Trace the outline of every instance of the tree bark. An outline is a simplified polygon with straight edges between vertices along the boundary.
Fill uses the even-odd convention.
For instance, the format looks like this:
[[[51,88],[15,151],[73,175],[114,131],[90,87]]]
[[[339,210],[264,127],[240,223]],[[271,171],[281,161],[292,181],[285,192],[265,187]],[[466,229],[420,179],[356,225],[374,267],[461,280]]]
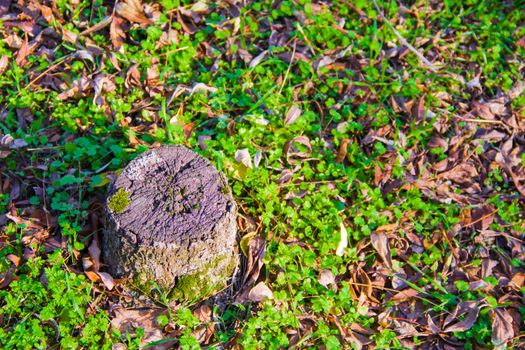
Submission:
[[[128,277],[135,286],[148,294],[157,285],[164,291],[179,299],[196,299],[223,287],[230,277],[237,263],[236,244],[236,221],[237,209],[225,177],[217,171],[209,161],[183,146],[165,146],[145,152],[129,163],[109,189],[105,209],[105,225],[102,244],[104,260],[115,277]]]

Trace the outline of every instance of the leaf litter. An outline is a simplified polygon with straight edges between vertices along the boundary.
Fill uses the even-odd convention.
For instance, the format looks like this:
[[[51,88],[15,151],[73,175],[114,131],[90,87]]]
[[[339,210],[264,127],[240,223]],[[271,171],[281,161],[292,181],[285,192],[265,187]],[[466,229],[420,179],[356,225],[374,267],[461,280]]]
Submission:
[[[277,182],[284,190],[284,186],[299,186],[292,167],[301,163],[316,164],[320,155],[332,154],[334,163],[350,169],[356,162],[352,146],[366,156],[384,148],[369,180],[385,195],[397,195],[401,206],[406,192],[420,190],[426,201],[454,206],[460,214],[460,221],[450,227],[438,224],[432,234],[423,237],[414,217],[425,213],[407,210],[399,215],[383,210],[380,214],[389,219],[387,224],[374,228],[368,236],[356,240],[351,236],[357,225],[347,217],[333,233],[333,255],[346,259],[347,271],[338,273],[322,267],[314,277],[321,286],[334,291],[347,287],[355,303],[364,315],[377,320],[369,328],[343,319],[332,310],[322,315],[305,309],[298,326],[286,329],[291,342],[309,344],[305,334],[314,334],[321,321],[338,330],[341,338],[362,348],[374,348],[378,334],[390,329],[404,347],[415,348],[413,337],[418,337],[421,348],[460,348],[465,345],[458,334],[471,330],[478,321],[490,322],[492,346],[501,348],[523,335],[523,323],[520,318],[525,271],[517,262],[525,259],[524,232],[510,223],[499,206],[503,203],[523,203],[525,195],[524,140],[523,110],[515,110],[515,100],[522,98],[525,84],[517,80],[505,93],[498,88],[486,89],[486,76],[478,74],[467,79],[460,75],[471,70],[466,57],[458,57],[454,81],[468,89],[460,97],[418,86],[418,96],[392,95],[385,99],[365,78],[367,68],[385,62],[389,73],[407,79],[409,54],[415,54],[429,70],[446,70],[447,38],[457,35],[451,30],[437,33],[433,43],[416,40],[413,48],[396,28],[412,17],[418,22],[425,13],[418,3],[407,8],[399,8],[399,18],[387,18],[383,8],[378,12],[382,22],[398,38],[384,43],[375,61],[350,46],[319,50],[309,37],[307,16],[301,10],[293,14],[298,21],[294,26],[287,16],[260,23],[269,29],[269,37],[252,38],[258,50],[239,49],[234,53],[219,47],[218,41],[203,43],[226,61],[241,63],[251,69],[258,69],[272,60],[281,59],[296,73],[300,64],[305,64],[319,76],[332,79],[352,70],[350,82],[333,87],[334,94],[357,105],[385,103],[407,123],[377,127],[371,117],[377,110],[356,116],[355,122],[364,131],[347,133],[338,140],[337,132],[358,126],[325,121],[317,136],[292,129],[302,123],[311,107],[323,117],[337,118],[337,107],[312,102],[312,106],[294,100],[281,115],[282,123],[292,131],[283,147]],[[15,63],[25,71],[31,88],[57,91],[56,99],[70,103],[87,97],[113,119],[118,113],[106,97],[116,92],[115,78],[124,79],[126,88],[143,90],[145,99],[134,103],[129,116],[119,122],[141,133],[153,135],[158,128],[160,109],[151,105],[157,99],[175,100],[201,94],[212,96],[220,88],[201,82],[186,82],[175,87],[164,84],[164,62],[155,58],[149,68],[137,62],[115,75],[107,75],[85,64],[79,76],[68,76],[72,61],[68,58],[58,59],[53,49],[63,42],[82,46],[74,57],[90,63],[106,59],[120,70],[115,52],[122,53],[138,42],[130,34],[130,28],[152,26],[158,17],[158,7],[135,0],[118,1],[97,26],[72,23],[76,30],[37,25],[63,20],[54,4],[34,4],[35,18],[27,20],[29,8],[22,8],[10,1],[0,1],[0,16],[5,17],[5,42],[13,54],[0,56],[0,74],[9,71]],[[0,288],[8,288],[17,270],[36,252],[35,247],[42,244],[47,252],[67,247],[67,237],[62,236],[54,211],[37,212],[27,193],[45,193],[40,179],[28,177],[22,181],[1,162],[0,191],[10,195],[9,209],[0,219],[2,228],[10,221],[22,227],[23,256],[8,254],[9,269],[0,276]],[[271,287],[281,272],[264,269],[267,244],[277,237],[263,237],[261,226],[254,230],[244,230],[240,248],[244,254],[232,297],[239,304],[253,304],[256,311],[269,301],[278,302]],[[125,308],[115,304],[109,310],[114,328],[123,331],[145,328],[144,344],[179,335],[165,330],[153,320],[165,311],[146,303]],[[120,301],[127,299],[119,285],[104,269],[100,256],[97,225],[86,223],[84,227],[90,242],[86,251],[78,255],[84,273],[109,300]],[[164,27],[158,47],[167,46],[203,28],[212,6],[202,1],[179,10],[168,19],[181,28]],[[23,139],[2,135],[0,158],[17,157],[20,171],[29,166],[22,158],[28,144]],[[206,325],[196,332],[202,345],[209,345],[216,327],[212,326],[212,307],[204,302],[193,307],[195,315]],[[234,160],[247,168],[265,167],[262,152],[252,153],[246,144],[234,150]],[[439,245],[444,252],[434,262],[410,261],[410,255],[431,251]],[[226,18],[239,19],[237,5],[222,2],[215,10]],[[110,44],[99,51],[88,44],[95,32],[107,35]],[[35,120],[30,109],[16,111],[20,128],[25,129]],[[194,130],[193,124],[180,122],[185,114],[181,103],[174,128],[180,123],[187,141]],[[413,134],[410,124],[427,127],[432,137],[425,143]],[[370,12],[349,3],[349,8],[366,24],[370,24]],[[497,300],[502,306],[495,307],[484,300],[466,300],[466,291]],[[437,291],[455,299],[448,309],[440,309]],[[30,57],[39,57],[51,64],[43,74]],[[282,238],[284,245],[297,245],[308,251],[308,244]],[[474,49],[477,41],[462,36],[462,44]],[[240,120],[232,118],[229,131],[233,135]],[[129,133],[130,142],[135,146],[145,142]],[[237,21],[221,24],[243,32]],[[298,33],[293,51],[289,44],[292,31]],[[314,3],[312,11],[321,13],[326,4]],[[431,3],[428,12],[443,10],[442,5]],[[8,237],[0,236],[0,247],[11,244]],[[401,174],[395,174],[398,163],[405,166]],[[524,35],[514,45],[524,48]],[[45,155],[39,159],[41,167],[47,166]],[[363,201],[370,201],[371,196],[363,190]],[[304,198],[310,190],[290,197]],[[433,280],[425,285],[417,284],[420,279]],[[224,308],[225,301],[217,300],[215,305]],[[205,139],[199,137],[202,149],[206,148]],[[424,57],[419,56],[420,47],[425,47]],[[349,258],[355,248],[357,259]],[[272,50],[276,47],[282,50],[277,55]]]

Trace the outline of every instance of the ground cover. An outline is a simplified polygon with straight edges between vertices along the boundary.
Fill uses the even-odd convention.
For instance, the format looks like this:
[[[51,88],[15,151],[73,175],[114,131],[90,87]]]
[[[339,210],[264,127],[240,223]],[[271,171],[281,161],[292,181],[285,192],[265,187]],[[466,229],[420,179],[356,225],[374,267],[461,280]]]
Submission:
[[[0,0],[0,343],[3,348],[138,348],[146,343],[156,347],[273,349],[277,348],[464,349],[523,347],[524,326],[525,236],[524,212],[525,188],[525,5],[518,1],[307,1],[303,0],[198,2],[165,0],[159,2],[63,0],[49,1]],[[246,258],[226,297],[179,303],[160,293],[153,302],[128,293],[108,272],[100,258],[101,209],[107,185],[129,161],[149,148],[171,143],[186,145],[210,160],[225,174],[239,206],[240,249]]]

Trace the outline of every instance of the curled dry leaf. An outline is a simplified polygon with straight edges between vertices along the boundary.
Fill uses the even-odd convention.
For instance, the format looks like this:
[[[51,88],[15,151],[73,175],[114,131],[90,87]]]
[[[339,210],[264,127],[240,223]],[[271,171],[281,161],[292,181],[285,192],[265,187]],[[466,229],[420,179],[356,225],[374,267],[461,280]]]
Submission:
[[[18,267],[20,263],[20,257],[19,257],[16,255],[12,254],[8,254],[6,257],[8,260],[12,262],[15,267]]]
[[[301,116],[302,110],[294,105],[288,111],[285,117],[284,124],[285,126],[289,125],[293,123]]]
[[[266,285],[265,283],[261,281],[255,286],[251,289],[248,295],[249,300],[256,302],[258,302],[262,301],[266,299],[272,299],[274,298],[273,293]]]
[[[311,146],[309,138],[305,136],[298,136],[289,141],[288,141],[284,148],[284,152],[286,156],[287,161],[290,163],[293,159],[298,158],[305,158],[309,156],[312,151],[312,146]],[[305,147],[306,151],[300,149]]]
[[[318,278],[318,282],[326,288],[329,288],[329,286],[335,283],[335,277],[332,272],[332,271],[328,269],[323,269],[319,274]]]
[[[197,92],[209,92],[213,93],[217,91],[217,88],[209,86],[203,83],[198,83],[194,85],[190,91],[190,96]]]
[[[69,99],[67,98],[78,96],[92,88],[92,82],[91,80],[84,77],[82,77],[73,82],[73,86],[69,89],[57,95],[56,99],[61,101],[64,100]]]
[[[337,157],[336,158],[336,163],[341,163],[345,158],[347,154],[347,147],[348,145],[351,141],[348,139],[343,139],[340,146]]]
[[[246,167],[251,168],[252,168],[252,162],[251,157],[247,148],[243,148],[245,149],[238,150],[236,151],[235,156],[235,160],[240,163],[244,164]]]
[[[257,66],[263,59],[266,56],[267,52],[266,50],[264,51],[254,58],[253,59],[250,63],[249,66],[249,68],[253,68]]]
[[[279,178],[276,182],[278,185],[282,185],[288,183],[293,177],[293,171],[289,169],[284,169],[281,174]]]
[[[126,74],[125,83],[125,87],[128,88],[141,86],[141,80],[140,82],[141,75],[138,69],[138,65],[137,64],[133,64],[128,70]]]

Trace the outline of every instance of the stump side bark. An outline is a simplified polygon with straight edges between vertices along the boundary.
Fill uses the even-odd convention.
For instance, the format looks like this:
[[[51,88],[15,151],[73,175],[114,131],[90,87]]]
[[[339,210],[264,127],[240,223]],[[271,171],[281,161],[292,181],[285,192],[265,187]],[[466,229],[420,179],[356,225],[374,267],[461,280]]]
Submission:
[[[113,276],[131,278],[136,286],[147,292],[154,286],[154,282],[165,291],[173,290],[174,297],[188,299],[197,298],[215,288],[221,288],[231,276],[237,261],[235,250],[237,209],[224,175],[218,173],[211,163],[194,152],[182,146],[164,146],[146,152],[130,162],[110,187],[105,208],[105,226],[103,238],[103,256]]]

